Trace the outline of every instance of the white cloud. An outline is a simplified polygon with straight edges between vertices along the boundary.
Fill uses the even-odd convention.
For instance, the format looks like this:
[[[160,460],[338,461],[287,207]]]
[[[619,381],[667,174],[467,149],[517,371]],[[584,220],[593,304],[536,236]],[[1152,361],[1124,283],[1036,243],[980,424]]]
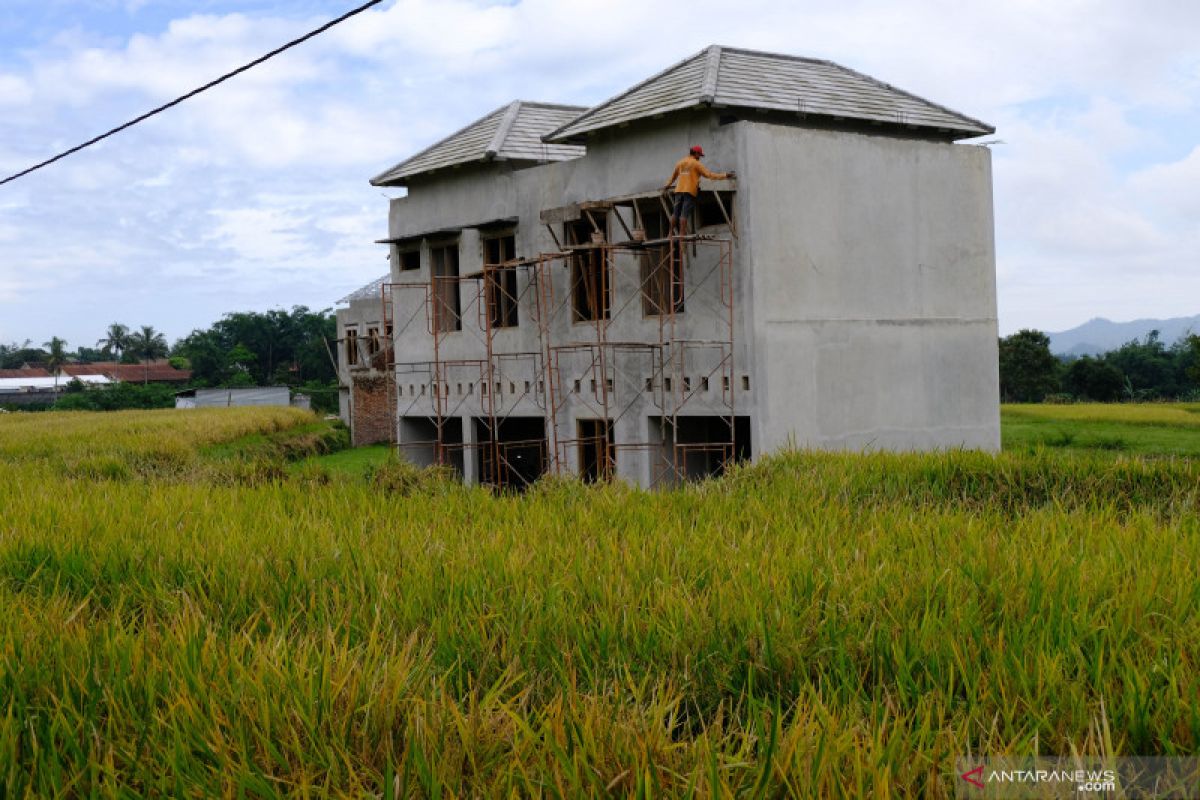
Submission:
[[[173,318],[140,320],[169,330],[251,303],[330,300],[385,271],[382,249],[371,243],[386,231],[386,204],[365,179],[513,97],[583,103],[599,101],[713,42],[827,57],[997,125],[1005,144],[994,147],[1001,326],[1066,327],[1094,315],[1151,316],[1192,300],[1190,272],[1199,259],[1200,151],[1180,137],[1200,128],[1200,53],[1194,43],[1200,4],[1153,0],[1134,5],[1114,0],[980,2],[852,0],[843,3],[590,0],[489,4],[464,0],[398,0],[366,14],[136,129],[0,191],[0,317],[44,340],[57,325],[102,328],[114,310],[93,308],[105,291],[145,298],[141,309]],[[150,14],[146,0],[91,0],[108,24],[72,28],[47,41],[30,41],[0,60],[0,108],[23,110],[0,115],[0,165],[15,170],[201,84],[324,21],[270,0],[241,5],[245,13],[192,13],[161,26],[114,36],[112,19]],[[58,324],[32,308],[83,284],[98,287],[93,296],[51,307],[64,309]],[[192,4],[153,3],[156,8],[226,9],[209,0]],[[35,287],[26,277],[33,264],[41,270]]]
[[[240,209],[218,209],[210,212],[217,220],[216,228],[207,236],[213,245],[224,250],[230,250],[238,259],[274,263],[288,263],[309,255],[309,244],[301,229],[312,224],[309,218],[279,209],[261,208],[245,208]]]
[[[12,75],[0,74],[0,108],[21,106],[29,103],[33,95],[32,89],[28,81],[21,77]]]
[[[1175,162],[1155,165],[1135,173],[1130,180],[1130,185],[1144,204],[1159,209],[1171,221],[1184,224],[1194,233],[1200,232],[1200,145],[1198,145],[1184,158]]]

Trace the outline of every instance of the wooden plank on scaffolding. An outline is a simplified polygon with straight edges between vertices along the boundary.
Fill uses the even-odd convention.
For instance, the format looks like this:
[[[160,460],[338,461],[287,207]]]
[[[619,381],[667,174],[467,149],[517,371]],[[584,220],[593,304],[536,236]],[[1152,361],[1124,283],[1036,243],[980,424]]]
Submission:
[[[542,210],[540,213],[540,218],[543,223],[549,225],[562,223],[579,220],[581,216],[581,209],[578,203],[556,208]]]

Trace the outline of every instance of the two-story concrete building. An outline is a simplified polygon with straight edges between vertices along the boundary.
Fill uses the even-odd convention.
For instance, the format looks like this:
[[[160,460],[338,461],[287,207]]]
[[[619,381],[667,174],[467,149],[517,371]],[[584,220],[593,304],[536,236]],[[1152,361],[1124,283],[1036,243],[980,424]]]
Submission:
[[[391,201],[389,217],[390,278],[339,313],[342,362],[357,352],[358,366],[344,363],[349,407],[355,407],[352,372],[385,398],[391,437],[417,463],[450,462],[470,480],[519,485],[549,470],[595,479],[615,475],[649,487],[721,471],[727,463],[791,446],[846,449],[998,448],[999,442],[995,276],[990,155],[986,147],[955,144],[994,131],[983,123],[827,61],[712,46],[591,109],[514,101],[372,179],[373,185],[407,187],[407,196]],[[713,171],[736,171],[737,179],[704,184],[687,238],[667,238],[668,205],[661,189],[674,164],[694,144],[702,144]],[[377,345],[362,359],[363,326],[373,321]]]

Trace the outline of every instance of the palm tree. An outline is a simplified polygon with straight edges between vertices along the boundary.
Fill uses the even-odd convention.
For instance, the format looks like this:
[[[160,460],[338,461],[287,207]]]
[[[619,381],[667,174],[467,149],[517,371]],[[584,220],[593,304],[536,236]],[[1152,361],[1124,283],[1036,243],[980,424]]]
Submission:
[[[66,362],[67,358],[66,347],[67,342],[59,337],[55,336],[49,341],[42,344],[47,349],[48,353],[46,360],[47,369],[55,376],[55,392],[57,393],[59,375],[61,374],[62,367]]]
[[[119,361],[123,352],[128,348],[131,338],[129,328],[121,323],[111,323],[107,330],[106,336],[97,342],[97,346],[107,353],[115,353],[116,359]]]
[[[169,351],[169,347],[164,336],[151,326],[142,326],[139,332],[132,334],[129,339],[127,347],[141,359],[144,365],[144,384],[148,383],[149,362],[154,359],[166,356]]]

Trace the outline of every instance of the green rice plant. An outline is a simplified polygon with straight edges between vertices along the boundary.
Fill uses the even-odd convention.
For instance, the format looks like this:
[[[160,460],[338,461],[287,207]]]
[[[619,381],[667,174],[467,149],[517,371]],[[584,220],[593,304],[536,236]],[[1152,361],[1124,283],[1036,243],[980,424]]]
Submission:
[[[1162,403],[1125,403],[1113,404],[1091,403],[1053,405],[1039,404],[1010,404],[1004,406],[1004,413],[1009,416],[1054,421],[1116,422],[1131,424],[1162,425],[1187,428],[1200,428],[1200,418],[1197,414],[1200,404]]]
[[[498,496],[434,473],[386,463],[367,478],[284,470],[265,479],[228,480],[200,471],[184,480],[61,472],[52,448],[38,457],[0,457],[0,796],[646,796],[950,797],[955,757],[969,753],[1121,755],[1186,754],[1200,746],[1200,580],[1200,462],[1085,453],[781,454],[710,481],[663,493],[548,479],[521,496]],[[95,452],[113,460],[152,452],[116,427],[91,429]]]

